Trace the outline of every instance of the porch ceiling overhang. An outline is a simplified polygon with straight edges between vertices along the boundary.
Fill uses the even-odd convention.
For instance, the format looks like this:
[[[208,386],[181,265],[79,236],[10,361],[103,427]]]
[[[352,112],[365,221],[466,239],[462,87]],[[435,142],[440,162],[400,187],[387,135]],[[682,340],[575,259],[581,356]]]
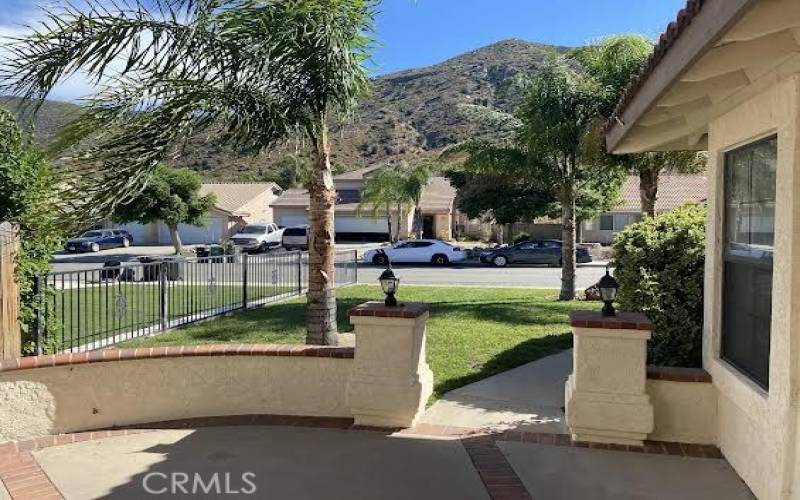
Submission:
[[[615,115],[606,127],[607,150],[619,154],[649,151],[692,150],[707,150],[708,127],[711,121],[728,112],[781,79],[800,72],[800,0],[690,0],[691,13],[684,12],[663,37],[651,62],[640,77],[632,82]]]

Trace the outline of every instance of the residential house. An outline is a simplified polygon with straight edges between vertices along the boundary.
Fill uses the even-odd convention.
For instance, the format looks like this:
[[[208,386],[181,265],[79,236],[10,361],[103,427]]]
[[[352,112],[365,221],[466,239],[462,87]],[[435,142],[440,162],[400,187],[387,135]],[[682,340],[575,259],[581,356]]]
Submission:
[[[618,207],[591,220],[582,222],[578,236],[581,242],[611,244],[616,234],[630,224],[641,221],[641,206],[638,176],[628,176],[621,190],[622,202]],[[462,215],[456,226],[460,237],[478,240],[511,241],[518,239],[523,234],[532,239],[562,239],[562,225],[560,220],[547,217],[538,218],[530,223],[518,223],[504,226],[475,220],[469,221]],[[691,202],[703,202],[706,198],[706,179],[704,175],[668,175],[660,175],[658,199],[656,205],[656,213],[664,213]]]
[[[201,185],[201,195],[212,194],[216,195],[216,203],[209,215],[207,224],[201,227],[185,224],[179,225],[179,233],[184,244],[203,244],[220,243],[233,234],[246,224],[256,222],[273,222],[272,202],[282,193],[282,189],[275,183],[211,183]],[[163,221],[147,224],[131,223],[116,226],[131,232],[136,245],[158,245],[171,243],[169,231]]]
[[[378,172],[384,166],[374,166],[345,173],[334,177],[334,182],[337,192],[337,203],[335,209],[335,225],[337,240],[388,240],[389,231],[387,219],[384,210],[374,215],[370,209],[359,210],[362,190],[367,179]],[[434,177],[423,193],[421,203],[424,236],[430,238],[451,239],[454,210],[455,190],[446,178]],[[272,203],[275,222],[280,226],[284,227],[308,224],[309,195],[306,189],[288,189]],[[401,218],[401,237],[409,237],[413,225],[413,211],[407,211]],[[392,215],[392,223],[396,225],[396,215]]]
[[[759,499],[800,499],[800,2],[796,0],[691,0],[660,40],[653,55],[640,76],[631,83],[606,131],[607,149],[616,154],[687,149],[708,150],[708,205],[703,356],[704,369],[712,376],[716,404],[714,435],[721,452]],[[695,405],[687,399],[686,413]]]
[[[638,176],[628,176],[621,190],[622,203],[612,211],[603,214],[593,220],[582,222],[582,241],[587,242],[607,244],[612,243],[616,234],[629,225],[641,221],[642,216],[639,185],[640,181]],[[666,174],[660,176],[656,207],[656,213],[662,213],[667,212],[691,202],[703,202],[707,196],[707,183],[705,175],[692,175]]]

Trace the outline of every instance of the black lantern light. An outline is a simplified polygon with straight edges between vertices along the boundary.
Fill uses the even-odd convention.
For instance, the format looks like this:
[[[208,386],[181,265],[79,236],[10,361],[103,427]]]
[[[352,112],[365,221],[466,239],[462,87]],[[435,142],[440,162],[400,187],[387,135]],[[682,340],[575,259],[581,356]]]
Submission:
[[[605,304],[602,310],[603,316],[610,317],[616,316],[616,312],[613,306],[613,302],[615,301],[619,287],[617,280],[612,276],[610,274],[608,266],[606,270],[606,275],[602,277],[598,285],[602,301]]]
[[[398,304],[395,295],[399,286],[399,279],[394,274],[391,268],[387,268],[382,274],[379,279],[383,291],[386,295],[385,305],[388,307],[396,307]]]

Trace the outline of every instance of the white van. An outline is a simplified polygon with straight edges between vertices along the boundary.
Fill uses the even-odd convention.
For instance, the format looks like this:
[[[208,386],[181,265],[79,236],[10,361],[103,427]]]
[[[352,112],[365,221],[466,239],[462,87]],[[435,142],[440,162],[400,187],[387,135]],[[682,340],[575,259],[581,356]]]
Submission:
[[[309,227],[307,224],[302,226],[295,226],[284,229],[282,243],[283,247],[287,250],[293,250],[297,249],[307,251],[309,244],[309,240],[308,235]]]

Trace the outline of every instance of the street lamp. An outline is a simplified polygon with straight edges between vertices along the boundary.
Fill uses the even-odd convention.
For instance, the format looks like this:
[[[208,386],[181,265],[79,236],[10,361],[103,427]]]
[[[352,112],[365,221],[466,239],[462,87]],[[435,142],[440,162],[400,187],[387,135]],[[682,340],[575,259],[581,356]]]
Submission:
[[[394,274],[391,268],[387,268],[382,274],[379,279],[383,291],[386,295],[385,305],[388,307],[396,307],[398,304],[395,295],[399,286],[399,279]]]
[[[602,277],[598,285],[602,301],[604,302],[604,306],[602,310],[602,315],[606,317],[612,317],[616,316],[616,312],[613,306],[613,303],[616,299],[619,287],[619,284],[616,279],[611,275],[608,266],[606,270],[606,275]]]

